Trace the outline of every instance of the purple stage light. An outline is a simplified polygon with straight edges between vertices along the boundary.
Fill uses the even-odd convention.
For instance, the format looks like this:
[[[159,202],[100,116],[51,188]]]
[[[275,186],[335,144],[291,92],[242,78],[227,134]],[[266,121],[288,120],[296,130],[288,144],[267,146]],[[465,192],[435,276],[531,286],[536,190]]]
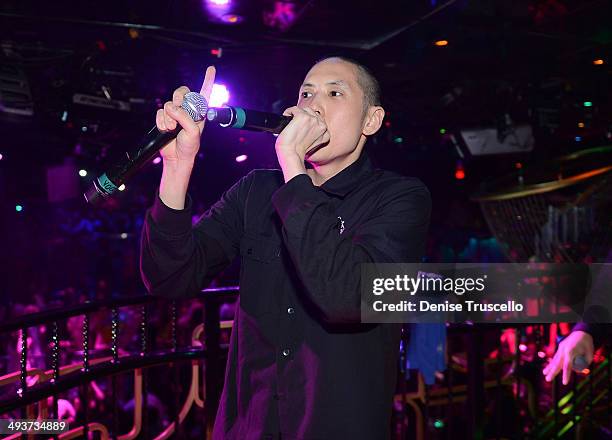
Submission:
[[[154,158],[153,160],[153,164],[158,164],[162,161],[161,157],[157,156],[159,157]]]
[[[274,27],[279,29],[282,31],[289,29],[295,20],[297,15],[293,3],[285,1],[276,1],[274,4],[274,10],[269,12],[264,11],[263,16],[264,25],[265,24],[270,27]]]
[[[204,6],[211,17],[212,18],[218,21],[224,21],[223,17],[228,14],[231,8],[230,0],[204,0]]]
[[[220,107],[226,104],[229,100],[229,92],[226,86],[221,84],[215,84],[214,83],[210,99],[209,107]]]
[[[242,162],[246,160],[247,160],[248,156],[244,154],[243,154],[241,155],[240,155],[235,158],[236,162]]]

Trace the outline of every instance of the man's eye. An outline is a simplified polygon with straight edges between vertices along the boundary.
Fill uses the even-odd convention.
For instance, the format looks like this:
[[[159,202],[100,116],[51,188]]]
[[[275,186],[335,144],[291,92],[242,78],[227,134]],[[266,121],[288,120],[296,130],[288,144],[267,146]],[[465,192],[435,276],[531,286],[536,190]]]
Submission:
[[[341,92],[337,91],[332,91],[329,93],[333,96],[341,96],[342,94]]]
[[[311,94],[311,92],[305,91],[301,93],[302,97],[302,98],[306,98],[310,97],[307,95]]]

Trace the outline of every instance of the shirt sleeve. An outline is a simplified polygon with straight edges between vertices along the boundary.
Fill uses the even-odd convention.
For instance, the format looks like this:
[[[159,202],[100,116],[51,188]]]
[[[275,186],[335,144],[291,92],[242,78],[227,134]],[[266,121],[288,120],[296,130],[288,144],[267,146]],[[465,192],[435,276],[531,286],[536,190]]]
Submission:
[[[147,291],[152,294],[169,298],[176,298],[196,295],[204,288],[223,270],[227,268],[238,252],[240,240],[243,233],[243,222],[244,206],[251,174],[250,172],[223,194],[220,199],[205,212],[196,224],[192,226],[192,198],[187,194],[185,208],[181,210],[172,209],[162,202],[157,190],[153,206],[146,212],[141,238],[140,263],[141,275]]]
[[[575,331],[580,330],[588,333],[593,337],[593,341],[596,348],[603,345],[611,320],[611,304],[609,293],[609,287],[612,283],[612,271],[607,269],[607,265],[601,264],[597,264],[591,267],[599,266],[599,271],[591,269],[592,282],[590,284],[586,298],[581,322],[577,323],[573,329]]]
[[[588,333],[592,336],[595,349],[602,345],[604,341],[604,337],[607,326],[606,324],[600,324],[583,322],[579,322],[573,327],[572,331],[582,331]]]
[[[425,250],[425,243],[431,209],[431,199],[428,189],[417,179],[402,179],[387,187],[379,199],[371,217],[340,235],[337,227],[338,219],[330,196],[314,185],[308,174],[299,174],[280,187],[272,196],[272,202],[282,221],[283,238],[310,299],[320,312],[323,319],[328,322],[360,322],[361,317],[360,308],[361,303],[360,280],[362,263],[386,263],[419,262]]]

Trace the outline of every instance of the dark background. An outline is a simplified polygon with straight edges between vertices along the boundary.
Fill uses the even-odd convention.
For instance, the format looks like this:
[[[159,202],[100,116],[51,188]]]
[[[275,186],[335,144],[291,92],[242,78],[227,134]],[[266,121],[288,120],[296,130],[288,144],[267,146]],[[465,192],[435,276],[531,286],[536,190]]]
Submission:
[[[521,170],[538,170],[556,157],[581,149],[609,144],[612,137],[610,70],[612,4],[606,1],[550,0],[487,1],[399,1],[297,0],[288,2],[231,0],[224,10],[205,0],[187,1],[28,2],[8,0],[0,4],[0,290],[8,314],[16,313],[10,304],[63,298],[68,290],[89,298],[144,293],[138,270],[138,241],[144,211],[151,204],[162,166],[151,164],[101,207],[87,206],[81,194],[91,180],[154,125],[154,113],[180,84],[198,90],[207,64],[217,66],[217,82],[227,85],[231,95],[229,103],[255,109],[279,112],[296,102],[299,85],[310,66],[320,57],[339,54],[356,58],[370,66],[382,84],[386,124],[367,146],[376,166],[421,178],[432,191],[434,210],[427,258],[431,261],[504,260],[503,249],[489,231],[477,203],[469,198],[494,178]],[[190,191],[196,203],[195,214],[201,214],[230,185],[253,168],[278,167],[270,135],[207,127]],[[507,114],[514,123],[531,123],[536,144],[532,152],[482,156],[470,156],[460,138],[460,129],[499,126]],[[129,111],[80,105],[73,101],[77,93],[129,103]],[[236,284],[235,271],[229,269],[217,282],[221,284]],[[224,16],[236,15],[236,23],[224,22]],[[238,163],[234,157],[247,153],[248,160]],[[88,170],[86,178],[77,176],[80,169]],[[448,40],[447,46],[436,46],[438,40]],[[63,166],[50,180],[48,173]]]

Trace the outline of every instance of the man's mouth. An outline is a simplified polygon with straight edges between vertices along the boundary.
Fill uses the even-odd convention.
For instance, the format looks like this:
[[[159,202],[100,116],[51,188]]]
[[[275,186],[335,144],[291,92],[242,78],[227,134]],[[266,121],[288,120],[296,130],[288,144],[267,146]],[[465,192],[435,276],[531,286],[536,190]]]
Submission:
[[[328,145],[330,141],[329,141],[322,143],[312,148],[306,152],[305,157],[307,157],[311,156],[316,152],[322,148],[323,148]]]

